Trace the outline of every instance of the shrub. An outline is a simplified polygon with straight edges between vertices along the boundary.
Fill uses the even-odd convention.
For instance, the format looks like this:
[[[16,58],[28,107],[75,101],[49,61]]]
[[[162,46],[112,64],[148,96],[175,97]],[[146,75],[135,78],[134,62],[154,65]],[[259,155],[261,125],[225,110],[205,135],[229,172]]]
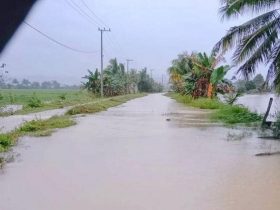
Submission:
[[[212,118],[213,119],[221,121],[229,124],[242,123],[251,123],[260,121],[262,118],[261,116],[256,113],[249,111],[249,109],[248,108],[235,105],[232,106],[228,105],[226,106],[225,106],[213,113]]]
[[[223,107],[224,106],[221,102],[216,99],[200,98],[199,99],[193,100],[190,104],[191,106],[196,107],[202,109],[218,109]]]
[[[11,104],[15,103],[15,101],[16,101],[14,96],[10,93],[9,94],[9,100]]]
[[[278,112],[277,115],[276,121],[277,122],[273,123],[272,128],[273,137],[277,139],[280,139],[280,112]]]
[[[28,106],[32,108],[42,107],[43,105],[41,100],[37,97],[35,93],[33,95],[28,102]]]
[[[3,100],[4,98],[5,97],[1,94],[3,93],[0,93],[0,100]]]
[[[5,151],[8,147],[12,145],[12,143],[13,139],[12,139],[11,135],[7,134],[0,134],[0,152],[1,152]]]
[[[60,100],[61,99],[62,100],[66,100],[66,93],[62,93],[62,94],[58,96]]]

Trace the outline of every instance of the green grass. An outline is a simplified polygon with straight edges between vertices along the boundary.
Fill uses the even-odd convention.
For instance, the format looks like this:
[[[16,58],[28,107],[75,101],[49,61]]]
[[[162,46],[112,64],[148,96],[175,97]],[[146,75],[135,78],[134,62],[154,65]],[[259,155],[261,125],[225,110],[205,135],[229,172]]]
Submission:
[[[19,137],[27,135],[34,136],[48,136],[57,129],[60,128],[65,128],[76,124],[76,123],[71,117],[67,116],[55,116],[45,120],[33,120],[29,122],[24,123],[20,128],[16,129],[15,130],[5,134],[0,134],[0,152],[4,152],[6,151],[12,146],[16,143]]]
[[[0,97],[0,107],[6,105],[12,104],[16,104],[23,105],[23,110],[17,112],[17,114],[23,114],[42,111],[52,109],[62,108],[66,106],[70,106],[78,104],[90,102],[100,100],[92,94],[86,91],[80,90],[57,89],[57,90],[43,90],[38,89],[34,90],[30,89],[0,89],[0,93],[2,97]]]
[[[248,124],[261,121],[262,119],[262,117],[256,113],[252,112],[247,108],[246,107],[242,107],[235,105],[229,106],[231,105],[226,105],[219,109],[212,114],[211,117],[214,120],[221,121],[228,124],[234,124],[241,123]]]
[[[33,120],[29,122],[24,123],[19,129],[19,131],[21,134],[25,134],[37,136],[43,136],[50,135],[53,131],[54,130],[58,128],[65,128],[76,124],[74,120],[68,116],[55,116],[45,120]]]
[[[117,106],[130,100],[136,98],[141,97],[146,95],[147,94],[140,93],[138,94],[132,94],[114,97],[110,98],[100,101],[94,103],[90,103],[82,105],[79,105],[74,107],[69,110],[68,110],[67,114],[70,115],[85,114],[94,113],[106,110],[111,107]]]
[[[241,123],[248,124],[257,122],[261,121],[262,117],[256,113],[250,111],[248,108],[236,105],[228,105],[223,103],[217,99],[212,99],[204,98],[194,99],[190,96],[181,95],[176,93],[169,93],[166,95],[174,99],[179,102],[183,103],[189,106],[202,109],[206,109],[213,110],[211,114],[210,113],[209,118],[215,121],[220,121],[227,124],[234,124]]]

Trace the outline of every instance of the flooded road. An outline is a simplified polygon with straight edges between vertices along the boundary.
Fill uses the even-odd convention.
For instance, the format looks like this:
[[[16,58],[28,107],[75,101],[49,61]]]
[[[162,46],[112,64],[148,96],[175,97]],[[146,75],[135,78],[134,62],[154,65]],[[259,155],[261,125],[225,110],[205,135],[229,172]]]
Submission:
[[[280,156],[262,157],[253,156],[258,152],[277,150],[280,146],[277,141],[264,141],[249,135],[246,139],[239,141],[227,141],[228,134],[238,132],[237,130],[224,128],[216,124],[211,124],[207,119],[207,112],[187,108],[160,94],[154,94],[146,97],[137,99],[120,106],[98,114],[78,119],[78,125],[65,129],[60,130],[50,137],[38,138],[25,137],[15,149],[20,155],[13,163],[8,164],[0,175],[0,210],[7,210],[153,210],[280,210]]]

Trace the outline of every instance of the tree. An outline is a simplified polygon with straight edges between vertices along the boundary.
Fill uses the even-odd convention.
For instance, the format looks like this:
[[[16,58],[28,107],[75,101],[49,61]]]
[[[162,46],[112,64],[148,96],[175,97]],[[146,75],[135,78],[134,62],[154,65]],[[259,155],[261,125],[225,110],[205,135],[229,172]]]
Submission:
[[[40,83],[38,82],[32,82],[31,84],[31,88],[35,88],[36,89],[40,88]]]
[[[261,74],[257,74],[254,78],[253,81],[257,89],[261,89],[263,86],[265,82],[265,81],[262,75]]]
[[[43,83],[42,81],[41,87],[44,89],[51,89],[52,87],[52,83],[48,81],[44,81]]]
[[[239,66],[238,73],[241,73],[247,79],[254,74],[259,64],[262,63],[268,64],[267,80],[273,79],[278,93],[280,90],[280,41],[279,37],[280,23],[279,25],[280,15],[278,12],[279,8],[279,0],[223,0],[221,9],[220,10],[223,18],[238,17],[248,12],[257,14],[257,16],[241,25],[233,27],[227,33],[216,45],[213,51],[216,53],[220,52],[225,53],[230,49],[235,47],[233,58],[233,63]]]
[[[138,72],[134,69],[129,72],[125,72],[125,68],[123,64],[117,62],[117,59],[111,59],[108,66],[104,70],[103,80],[104,88],[104,96],[113,96],[125,94],[130,93],[135,93],[139,90],[141,92],[161,92],[163,89],[161,85],[153,80],[147,73],[147,68],[143,69],[142,71]],[[87,80],[83,83],[83,87],[97,95],[100,95],[100,87],[101,82],[100,75],[97,69],[94,73],[88,69],[88,74],[82,78]]]
[[[94,73],[92,71],[88,70],[88,75],[87,75],[82,78],[87,80],[84,84],[83,82],[84,88],[85,88],[90,91],[97,95],[101,94],[100,93],[100,89],[101,85],[100,80],[100,72],[99,74],[98,69],[96,69]]]
[[[21,83],[21,86],[24,88],[29,88],[31,84],[31,82],[29,80],[25,79],[23,79]]]
[[[185,94],[191,94],[194,98],[203,97],[211,97],[216,94],[217,87],[219,83],[223,82],[224,77],[228,70],[229,70],[229,66],[218,66],[220,62],[224,61],[224,57],[213,54],[209,56],[205,53],[191,53],[190,56],[187,52],[183,54],[178,56],[178,59],[176,59],[172,62],[172,66],[168,70],[170,76],[170,80],[172,84],[172,88],[177,92]]]

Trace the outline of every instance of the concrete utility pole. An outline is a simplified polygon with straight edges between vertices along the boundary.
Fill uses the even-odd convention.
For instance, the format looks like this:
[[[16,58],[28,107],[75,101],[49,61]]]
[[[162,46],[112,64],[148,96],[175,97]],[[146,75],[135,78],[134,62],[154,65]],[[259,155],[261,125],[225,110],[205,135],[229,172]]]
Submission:
[[[127,73],[129,73],[129,62],[132,62],[134,60],[130,59],[126,59],[127,65]]]
[[[150,70],[150,76],[152,80],[153,78],[153,71],[155,70],[151,69]]]
[[[101,97],[105,96],[104,95],[103,88],[103,60],[104,56],[103,51],[103,32],[109,32],[111,31],[110,27],[109,29],[102,28],[98,28],[98,29],[101,33]]]

